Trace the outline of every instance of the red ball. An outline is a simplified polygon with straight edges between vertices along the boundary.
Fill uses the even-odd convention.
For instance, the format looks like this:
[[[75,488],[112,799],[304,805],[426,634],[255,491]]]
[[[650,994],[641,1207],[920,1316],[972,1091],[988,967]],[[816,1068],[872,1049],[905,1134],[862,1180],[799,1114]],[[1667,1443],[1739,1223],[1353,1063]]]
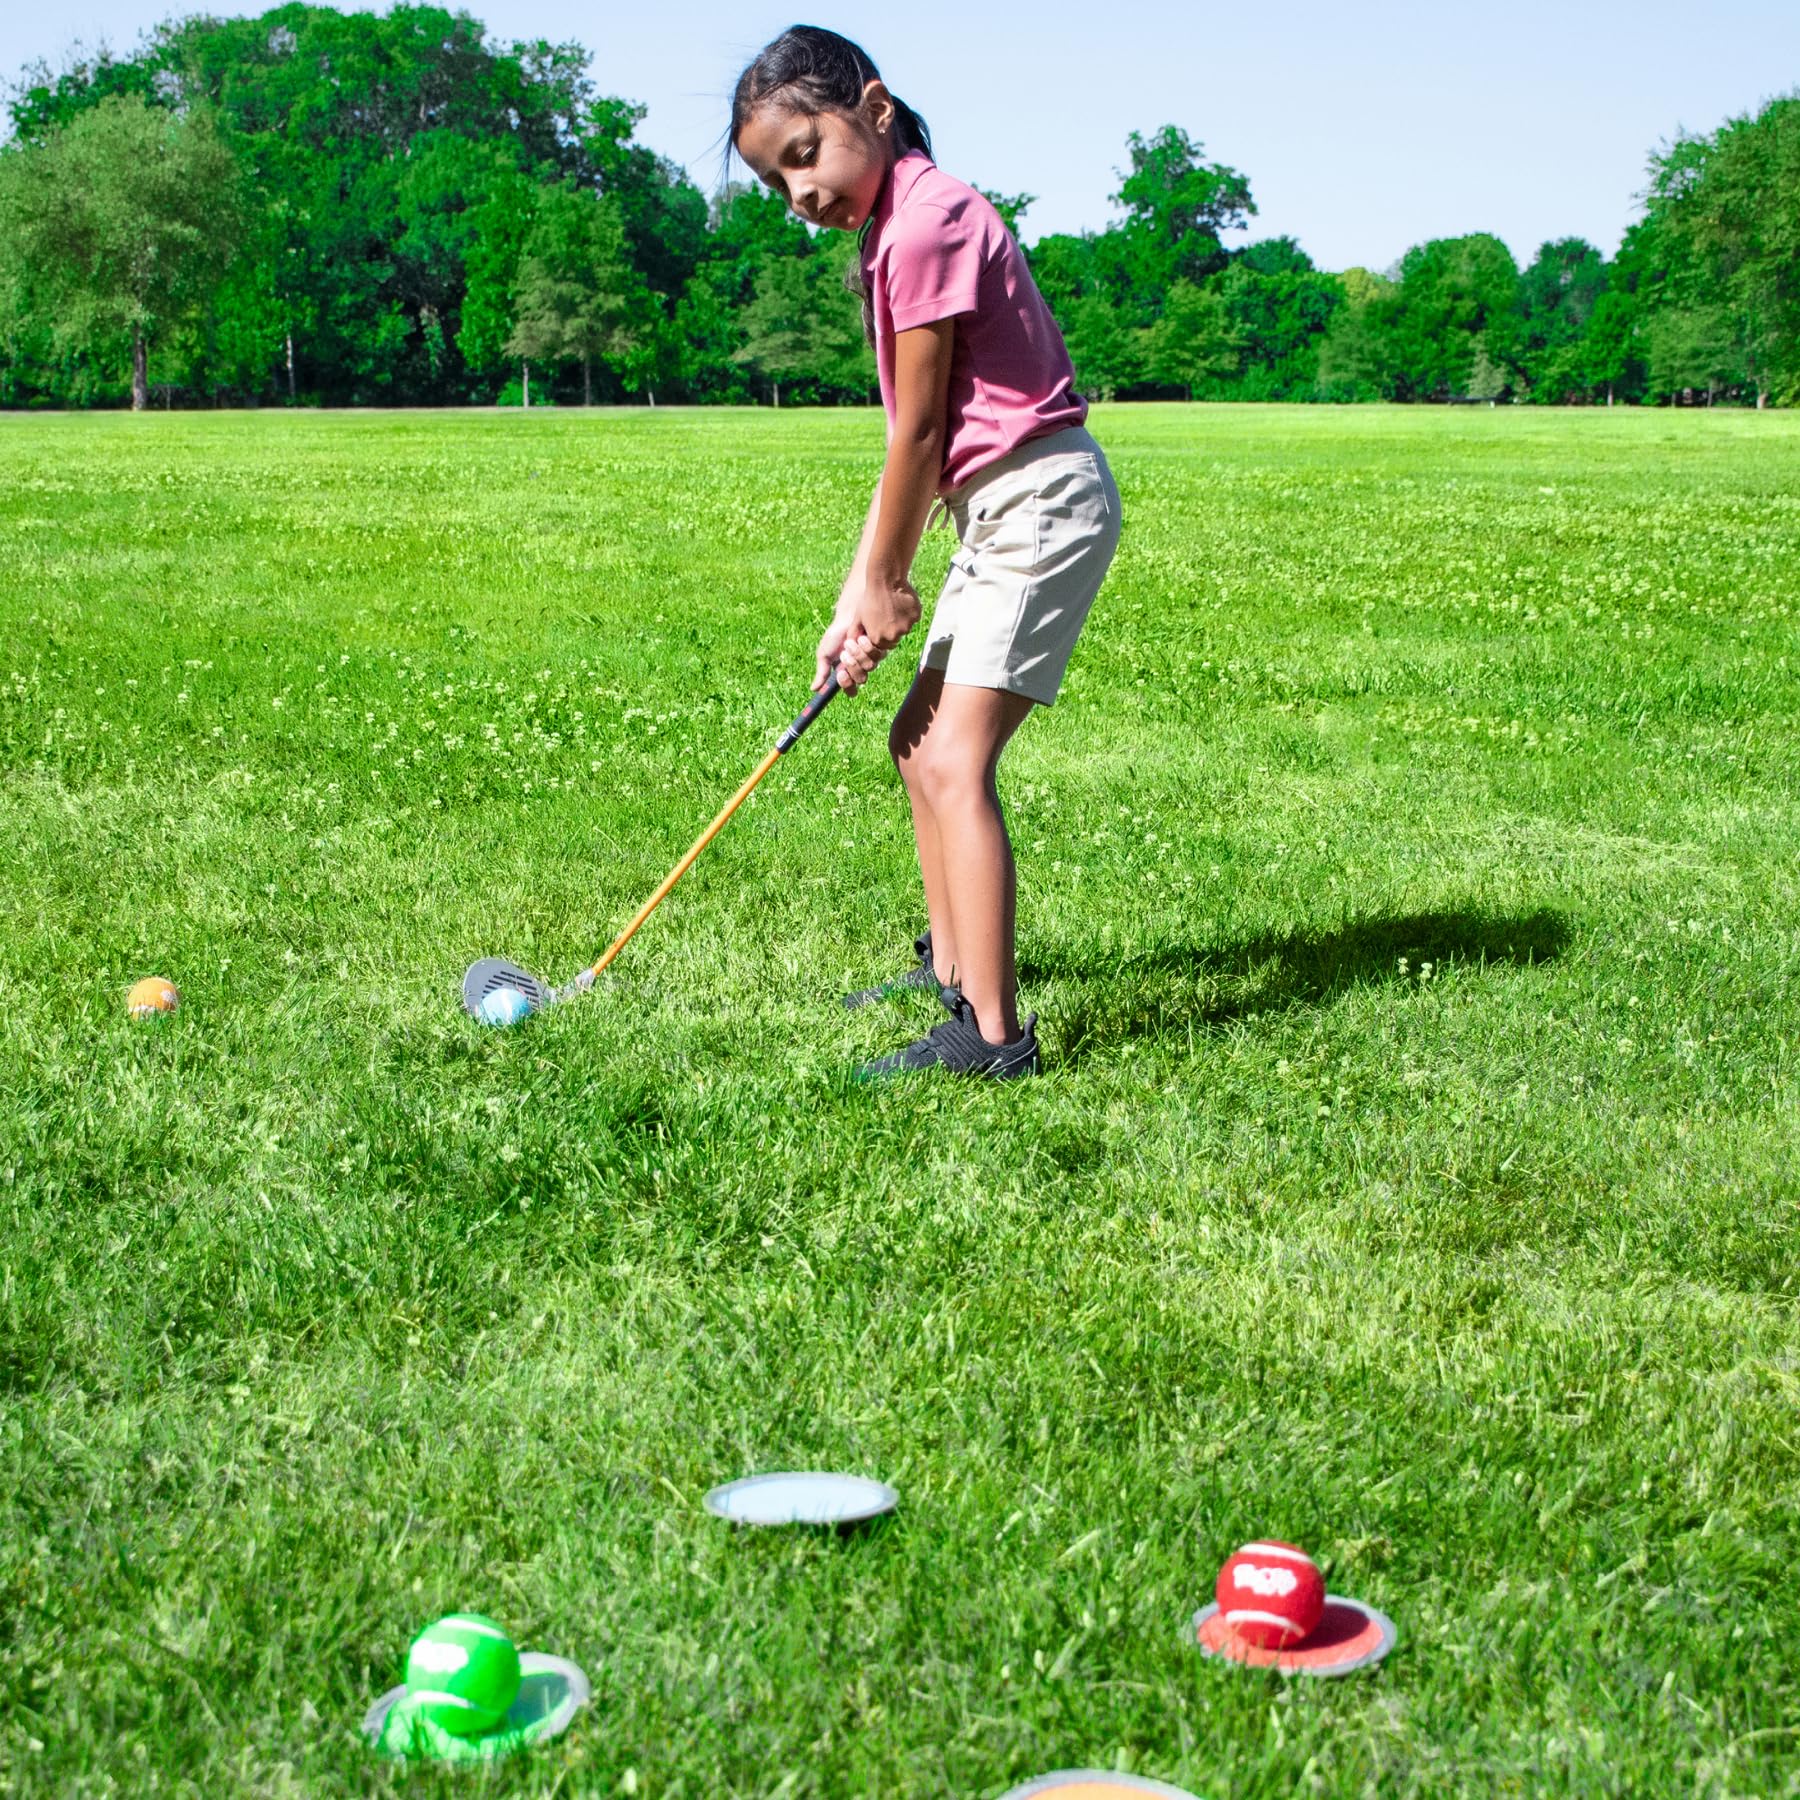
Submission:
[[[1297,1546],[1274,1540],[1261,1540],[1244,1545],[1224,1563],[1214,1593],[1224,1620],[1247,1644],[1266,1649],[1286,1649],[1298,1644],[1316,1627],[1323,1613],[1325,1596],[1322,1574],[1309,1555]]]

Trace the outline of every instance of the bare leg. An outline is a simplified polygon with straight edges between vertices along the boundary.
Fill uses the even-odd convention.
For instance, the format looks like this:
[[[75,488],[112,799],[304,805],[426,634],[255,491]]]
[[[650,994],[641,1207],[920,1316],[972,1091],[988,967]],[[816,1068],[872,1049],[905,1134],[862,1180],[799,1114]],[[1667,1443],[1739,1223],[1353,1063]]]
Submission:
[[[956,979],[957,945],[944,866],[939,826],[917,779],[917,751],[937,711],[943,691],[943,679],[940,671],[919,671],[889,730],[889,751],[906,787],[910,804],[932,940],[934,970],[941,982]]]
[[[1016,901],[1016,873],[995,779],[1000,754],[1034,703],[1024,697],[993,689],[945,683],[936,671],[921,672],[895,720],[889,744],[911,800],[938,972],[948,975],[951,963],[984,1037],[993,1042],[1011,1042],[1019,1035],[1014,948]]]

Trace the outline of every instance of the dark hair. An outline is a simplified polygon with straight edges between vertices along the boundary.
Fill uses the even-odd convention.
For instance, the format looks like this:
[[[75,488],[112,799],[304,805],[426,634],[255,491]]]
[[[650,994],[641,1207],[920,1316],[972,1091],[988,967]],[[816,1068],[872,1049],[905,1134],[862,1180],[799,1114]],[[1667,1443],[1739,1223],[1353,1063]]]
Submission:
[[[855,43],[834,32],[815,26],[794,25],[764,47],[740,76],[733,94],[730,137],[733,146],[755,110],[772,101],[809,116],[825,111],[858,112],[867,83],[882,78],[872,59]],[[928,126],[915,110],[891,94],[896,111],[896,137],[899,155],[913,149],[932,155]]]
[[[729,140],[734,149],[742,130],[759,107],[772,103],[809,116],[831,110],[854,115],[859,111],[867,83],[881,78],[875,63],[860,46],[837,33],[815,26],[795,25],[765,46],[740,75],[733,94]],[[927,123],[915,110],[890,92],[895,111],[896,154],[902,155],[915,150],[933,156]],[[862,282],[860,255],[845,268],[845,287],[861,301],[865,338],[872,347],[875,341],[872,305]],[[865,241],[872,221],[865,221],[859,236],[859,247]]]

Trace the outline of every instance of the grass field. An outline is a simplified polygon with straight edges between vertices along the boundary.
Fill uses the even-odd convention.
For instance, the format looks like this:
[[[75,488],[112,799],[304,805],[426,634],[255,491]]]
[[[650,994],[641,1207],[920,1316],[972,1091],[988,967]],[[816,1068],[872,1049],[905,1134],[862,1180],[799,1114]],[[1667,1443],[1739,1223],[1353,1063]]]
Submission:
[[[14,1795],[466,1793],[471,1783],[372,1764],[355,1728],[434,1614],[474,1606],[590,1671],[596,1701],[563,1741],[480,1791],[543,1795],[980,1797],[1057,1766],[1123,1766],[1216,1796],[1800,1794],[1800,1108],[1800,420],[1788,415],[1137,407],[1098,412],[1127,508],[1126,540],[1058,707],[1029,721],[1001,773],[1021,866],[1020,958],[1048,1069],[1035,1084],[851,1088],[843,1070],[930,1021],[922,999],[847,1015],[837,994],[905,965],[921,902],[884,722],[908,678],[899,658],[782,763],[593,994],[512,1034],[482,1033],[455,1003],[464,964],[503,952],[561,981],[600,950],[797,709],[874,472],[879,420],[848,411],[0,419],[0,1790]],[[1219,1668],[1182,1641],[1226,1551],[1266,1533],[1299,1539],[1401,1631],[1380,1670],[1316,1685]],[[733,1537],[698,1507],[715,1481],[795,1465],[880,1473],[903,1492],[898,1518],[861,1538]],[[123,989],[147,972],[181,984],[174,1020],[129,1023]]]

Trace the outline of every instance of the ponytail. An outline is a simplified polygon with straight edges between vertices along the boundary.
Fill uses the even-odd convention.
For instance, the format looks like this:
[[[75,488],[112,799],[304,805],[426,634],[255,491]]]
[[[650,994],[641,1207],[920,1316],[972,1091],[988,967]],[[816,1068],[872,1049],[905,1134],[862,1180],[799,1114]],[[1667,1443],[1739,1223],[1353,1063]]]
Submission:
[[[929,158],[933,155],[928,127],[922,117],[908,104],[890,93],[890,98],[895,108],[895,132],[899,155],[918,150]]]

